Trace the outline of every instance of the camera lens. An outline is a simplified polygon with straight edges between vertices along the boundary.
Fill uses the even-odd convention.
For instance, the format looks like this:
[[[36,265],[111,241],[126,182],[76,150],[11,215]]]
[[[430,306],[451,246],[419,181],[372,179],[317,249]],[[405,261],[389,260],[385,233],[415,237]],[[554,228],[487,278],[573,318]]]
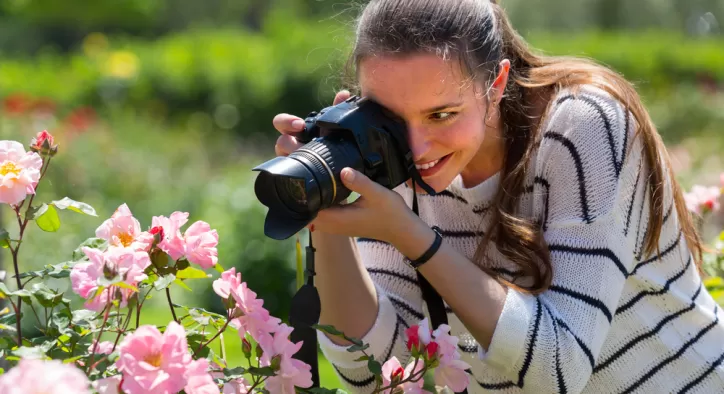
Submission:
[[[350,167],[359,170],[363,167],[362,156],[352,141],[332,135],[316,139],[285,157],[277,157],[255,168],[254,171],[261,171],[255,183],[255,190],[258,200],[270,208],[265,223],[265,234],[275,239],[286,239],[300,230],[315,218],[319,211],[336,204],[347,198],[351,192],[341,182],[340,173],[343,168]]]
[[[305,183],[304,179],[285,177],[275,177],[275,183],[276,191],[282,202],[288,209],[297,213],[306,213],[308,210],[308,204],[307,193],[305,189]]]

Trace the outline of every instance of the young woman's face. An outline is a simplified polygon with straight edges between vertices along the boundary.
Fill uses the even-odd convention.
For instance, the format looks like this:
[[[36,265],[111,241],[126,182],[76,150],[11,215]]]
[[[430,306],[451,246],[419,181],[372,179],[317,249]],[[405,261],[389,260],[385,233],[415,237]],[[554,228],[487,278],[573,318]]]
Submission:
[[[465,81],[464,76],[456,61],[446,61],[432,54],[417,54],[403,57],[370,57],[361,61],[359,69],[361,95],[369,97],[384,106],[405,122],[409,133],[408,139],[414,158],[423,180],[438,192],[444,190],[460,173],[466,186],[471,187],[483,181],[498,171],[502,162],[502,141],[498,133],[499,127],[486,126],[486,109],[488,105],[485,94],[481,87]],[[487,125],[496,125],[498,121],[496,116],[489,121]]]

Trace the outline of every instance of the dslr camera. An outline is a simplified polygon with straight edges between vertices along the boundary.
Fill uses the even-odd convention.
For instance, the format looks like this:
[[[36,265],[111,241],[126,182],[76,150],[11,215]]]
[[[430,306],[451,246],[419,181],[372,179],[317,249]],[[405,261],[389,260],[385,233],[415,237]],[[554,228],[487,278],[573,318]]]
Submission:
[[[341,103],[309,114],[306,118],[304,130],[294,135],[304,145],[287,156],[276,157],[253,168],[259,172],[255,182],[255,193],[258,200],[269,209],[265,218],[264,235],[277,240],[287,239],[308,225],[316,216],[319,211],[337,204],[347,199],[352,192],[341,182],[340,171],[346,167],[354,168],[382,186],[392,189],[411,178],[429,194],[435,194],[434,190],[422,180],[415,166],[413,156],[408,144],[406,126],[385,108],[371,99],[354,96]]]

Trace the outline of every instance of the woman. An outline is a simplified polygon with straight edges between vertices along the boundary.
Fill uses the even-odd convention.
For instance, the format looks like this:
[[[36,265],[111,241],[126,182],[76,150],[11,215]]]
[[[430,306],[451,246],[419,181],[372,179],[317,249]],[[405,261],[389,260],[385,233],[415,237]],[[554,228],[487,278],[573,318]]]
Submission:
[[[448,307],[448,317],[472,376],[468,392],[721,392],[724,385],[724,315],[703,287],[700,278],[701,245],[670,167],[664,146],[634,89],[617,74],[584,60],[535,56],[513,30],[500,6],[489,0],[372,0],[360,16],[352,59],[360,95],[373,98],[407,123],[409,142],[422,177],[439,194],[418,196],[420,217],[410,211],[413,189],[406,184],[390,191],[349,168],[341,173],[346,186],[362,196],[356,202],[322,211],[314,222],[313,240],[317,249],[317,282],[322,304],[321,324],[329,324],[370,344],[368,351],[380,359],[407,360],[404,329],[426,317],[417,273],[433,286]],[[369,392],[375,385],[365,363],[354,361],[360,354],[345,352],[346,342],[320,334],[321,348],[351,392]],[[283,135],[277,140],[276,153],[284,156],[300,146],[289,134],[301,129],[301,118],[280,113],[273,123]],[[440,227],[444,242],[425,263],[413,269],[409,263],[426,253],[437,237],[431,226]],[[334,102],[346,99],[350,93],[340,92]]]

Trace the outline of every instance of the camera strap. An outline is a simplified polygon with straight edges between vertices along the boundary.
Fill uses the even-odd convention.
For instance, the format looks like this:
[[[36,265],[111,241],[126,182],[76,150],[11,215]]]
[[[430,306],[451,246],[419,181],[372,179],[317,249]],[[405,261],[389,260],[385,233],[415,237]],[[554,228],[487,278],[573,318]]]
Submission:
[[[417,271],[417,277],[420,289],[421,289],[423,300],[426,302],[432,328],[434,329],[438,328],[441,324],[448,324],[447,314],[442,297],[419,271]],[[412,195],[412,209],[415,214],[419,216],[419,210],[417,200],[416,183],[413,177],[412,182],[413,197]],[[467,389],[465,389],[458,393],[467,394]]]

